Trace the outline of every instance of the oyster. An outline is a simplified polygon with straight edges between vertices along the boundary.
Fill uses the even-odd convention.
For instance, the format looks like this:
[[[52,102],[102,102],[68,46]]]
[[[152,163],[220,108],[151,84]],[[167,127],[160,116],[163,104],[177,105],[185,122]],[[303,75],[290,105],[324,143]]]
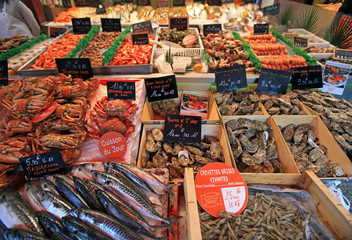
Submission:
[[[295,131],[294,131],[296,127],[296,125],[294,124],[290,124],[288,125],[282,129],[282,133],[284,137],[284,139],[288,142],[289,140],[290,142],[293,137]]]
[[[261,93],[259,94],[259,98],[261,102],[264,106],[270,115],[305,115],[305,113],[299,109],[301,109],[301,104],[297,97],[297,94],[292,92],[288,92],[285,94],[281,95],[273,94]]]
[[[164,136],[161,130],[156,128],[152,129],[152,134],[153,138],[155,141],[159,141],[159,142],[163,140],[163,136]]]

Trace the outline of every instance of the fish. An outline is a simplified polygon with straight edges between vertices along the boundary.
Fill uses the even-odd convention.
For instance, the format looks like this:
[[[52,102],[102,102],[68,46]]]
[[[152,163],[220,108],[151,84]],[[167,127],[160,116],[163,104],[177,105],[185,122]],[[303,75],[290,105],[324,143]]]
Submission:
[[[81,220],[75,217],[69,216],[67,216],[62,218],[63,223],[66,228],[73,236],[79,240],[93,240],[91,239],[98,240],[110,240],[110,238],[99,232],[94,229],[94,228],[95,227],[90,224],[89,225]]]
[[[54,194],[48,191],[44,191],[40,193],[40,200],[42,204],[48,212],[61,219],[63,217],[69,214],[70,212],[74,207],[74,206],[59,195]]]
[[[98,171],[92,170],[92,175],[95,180],[110,190],[117,195],[122,197],[138,211],[144,215],[165,223],[168,224],[168,228],[170,232],[174,235],[172,224],[182,218],[178,216],[166,219],[161,216],[154,208],[151,204],[149,200],[131,190],[128,186],[126,186],[124,182],[108,174]]]
[[[53,193],[59,195],[59,193],[54,183],[45,178],[41,178],[40,181],[41,188],[45,191],[48,191]]]
[[[13,229],[9,229],[4,232],[4,236],[6,240],[46,240],[50,240],[50,239],[40,234],[29,230],[18,228],[11,228]]]
[[[55,178],[60,178],[64,180],[68,183],[73,187],[75,187],[73,180],[73,179],[68,176],[60,174],[56,174],[54,175],[46,176],[44,177],[50,181],[55,184]]]
[[[91,172],[91,170],[104,171],[104,166],[102,164],[90,163],[85,163],[80,166],[82,166],[86,169],[90,170]]]
[[[86,178],[88,179],[93,180],[93,176],[92,178],[90,171],[87,169],[81,166],[73,166],[70,172],[72,176],[74,176],[81,179]]]
[[[38,185],[31,182],[27,182],[24,186],[23,194],[22,194],[24,199],[32,208],[35,212],[45,210],[45,209],[41,203],[40,200],[40,192],[43,190]]]
[[[38,220],[33,210],[28,206],[20,195],[16,190],[12,189],[6,189],[1,193],[0,198],[0,219],[4,224],[7,228],[20,227],[27,229],[40,234],[43,234],[43,230],[41,228]]]
[[[64,198],[65,198],[72,204],[76,207],[79,208],[90,208],[89,206],[84,199],[75,188],[71,186],[68,182],[63,179],[59,177],[55,177],[55,183],[59,191]]]
[[[102,206],[100,202],[97,198],[97,196],[94,191],[93,189],[89,188],[89,186],[83,182],[80,178],[73,176],[73,179],[76,187],[78,191],[81,195],[85,199],[89,206],[95,209],[99,210],[104,211],[104,207]]]
[[[69,240],[73,238],[69,235],[69,234],[66,229],[63,225],[60,220],[55,217],[51,214],[47,212],[43,211],[38,211],[36,215],[39,221],[43,228],[47,231],[48,235],[50,235],[50,238],[57,240]]]
[[[71,211],[70,215],[74,217],[78,218],[93,225],[98,228],[103,232],[109,235],[110,238],[118,240],[122,239],[129,240],[142,240],[143,238],[133,231],[120,223],[109,215],[105,214],[95,210],[87,209],[76,209]]]

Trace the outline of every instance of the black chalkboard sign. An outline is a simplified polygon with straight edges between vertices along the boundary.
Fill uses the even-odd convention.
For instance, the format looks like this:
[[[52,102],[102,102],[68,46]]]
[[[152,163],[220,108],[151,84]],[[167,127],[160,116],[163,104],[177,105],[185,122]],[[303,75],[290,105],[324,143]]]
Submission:
[[[168,142],[172,142],[193,143],[199,143],[201,140],[201,121],[202,121],[201,117],[196,116],[176,115],[171,115],[167,114],[165,118],[164,140]]]
[[[269,32],[269,24],[254,24],[254,35],[259,35],[268,34]]]
[[[291,74],[291,72],[287,71],[283,71],[264,68],[262,68],[260,74],[259,81],[258,79],[257,91],[262,92],[272,93],[279,94],[285,94],[290,80]]]
[[[302,89],[300,90],[314,88],[319,88],[323,86],[322,79],[322,73],[321,66],[317,65],[315,66],[309,66],[303,67],[291,68],[291,70],[292,78],[291,76],[292,89]]]
[[[204,0],[193,0],[194,3],[200,3],[204,4]]]
[[[96,14],[99,14],[97,15],[102,14],[106,14],[106,10],[105,7],[101,7],[103,8],[96,8]]]
[[[132,34],[132,44],[135,45],[147,45],[149,44],[149,40],[148,33],[135,33],[137,34]]]
[[[63,173],[67,171],[65,163],[59,150],[48,152],[31,156],[20,158],[20,163],[28,180],[34,180],[48,174]]]
[[[294,39],[294,46],[301,47],[307,47],[308,45],[308,39],[306,38],[299,37],[295,36]]]
[[[86,34],[90,31],[91,27],[91,23],[90,18],[72,18],[72,22],[73,30],[74,34]]]
[[[203,25],[203,32],[204,36],[206,36],[211,33],[218,33],[222,31],[222,25],[220,24],[211,24],[207,25]]]
[[[278,3],[273,5],[265,7],[264,7],[263,11],[263,15],[265,16],[270,15],[278,15],[280,10],[280,3]]]
[[[153,33],[153,31],[152,24],[150,20],[142,22],[141,22],[133,24],[132,23],[132,27],[133,33],[140,33],[144,32]]]
[[[0,61],[0,86],[7,86],[8,84],[8,64],[7,60],[2,60],[4,61]]]
[[[52,38],[54,38],[60,35],[61,34],[65,33],[68,29],[68,27],[48,27],[48,35]]]
[[[169,29],[173,29],[176,28],[178,32],[179,31],[184,31],[188,30],[189,26],[189,20],[188,16],[186,17],[169,17]]]
[[[108,99],[111,100],[119,99],[124,100],[134,100],[136,99],[135,94],[135,82],[129,81],[107,81],[107,87]]]
[[[352,50],[342,49],[335,49],[333,54],[333,58],[335,59],[352,60]]]
[[[140,6],[150,6],[151,5],[151,1],[149,0],[137,0],[137,5]]]
[[[153,78],[145,79],[146,88],[147,90],[147,94],[149,102],[170,99],[174,98],[178,98],[178,94],[176,80],[175,75],[171,75],[169,76],[161,77],[157,78]]]
[[[239,88],[243,88],[247,87],[247,85],[246,70],[244,65],[236,65],[232,66],[223,68],[219,68],[215,70],[215,80],[217,88],[217,91],[222,92],[220,91],[225,91],[234,90]]]
[[[79,77],[85,79],[93,77],[93,73],[91,65],[90,60],[89,58],[56,58],[55,60],[59,72],[64,74],[66,75],[70,74],[73,77]]]
[[[133,3],[133,0],[122,0],[121,3],[124,4]]]
[[[208,5],[211,6],[221,6],[222,4],[222,0],[207,0]]]
[[[173,5],[174,7],[179,6],[185,6],[185,0],[173,0]]]
[[[103,30],[105,32],[121,32],[121,23],[120,19],[116,18],[101,18],[102,31]]]

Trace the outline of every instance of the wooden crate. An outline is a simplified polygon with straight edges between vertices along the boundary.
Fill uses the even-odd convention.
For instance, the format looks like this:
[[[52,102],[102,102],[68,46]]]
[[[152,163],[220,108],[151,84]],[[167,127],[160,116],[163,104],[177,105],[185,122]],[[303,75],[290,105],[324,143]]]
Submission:
[[[308,116],[303,115],[299,116],[272,116],[277,126],[284,127],[290,124],[294,124],[298,125],[299,124],[308,123],[312,125],[317,138],[318,138],[320,144],[324,145],[328,150],[326,155],[330,160],[335,162],[341,165],[348,176],[352,176],[352,164],[344,152],[340,147],[332,135],[319,116],[314,116],[312,115]]]
[[[222,125],[208,124],[202,124],[202,129],[201,138],[203,139],[204,135],[206,135],[217,136],[220,140],[220,145],[222,148],[222,152],[224,156],[224,163],[229,164],[227,165],[233,166],[232,163],[230,154],[230,150],[228,148],[227,140],[225,131]],[[150,130],[154,128],[156,128],[162,130],[164,129],[164,124],[153,124],[155,125],[145,124],[143,128],[138,157],[137,163],[137,167],[142,168],[142,155],[145,149],[146,139],[146,133]]]
[[[304,190],[305,190],[314,198],[317,208],[319,218],[334,235],[338,239],[350,239],[352,235],[352,216],[333,195],[330,191],[312,171],[305,171],[302,175],[298,174],[269,174],[245,173],[241,174],[247,184],[256,184],[283,185]],[[202,239],[201,235],[199,214],[195,191],[194,178],[192,169],[186,167],[184,184],[185,192],[185,198],[187,209],[187,213],[188,239],[193,240]]]
[[[294,160],[292,155],[290,154],[290,150],[287,145],[279,129],[271,116],[267,115],[259,115],[255,116],[233,116],[223,117],[223,122],[225,129],[227,140],[228,147],[231,151],[230,154],[233,164],[237,168],[235,159],[233,155],[231,150],[231,146],[226,130],[226,123],[233,119],[237,119],[244,118],[252,120],[257,120],[264,123],[264,122],[268,124],[272,127],[272,131],[269,132],[270,137],[272,137],[275,139],[277,154],[278,152],[278,160],[282,165],[285,173],[292,173],[299,174],[299,170]]]

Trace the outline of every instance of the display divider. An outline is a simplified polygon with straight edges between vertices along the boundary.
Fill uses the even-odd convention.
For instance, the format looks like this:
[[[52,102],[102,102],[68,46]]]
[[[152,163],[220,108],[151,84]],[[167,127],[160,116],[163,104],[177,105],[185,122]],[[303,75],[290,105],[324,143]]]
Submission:
[[[241,38],[240,34],[239,34],[236,32],[232,32],[233,35],[236,40],[240,40],[243,44],[243,49],[249,53],[249,58],[252,62],[255,68],[257,69],[261,69],[262,67],[260,60],[257,57],[253,52],[251,48],[247,42]]]
[[[131,26],[129,26],[125,28],[125,29],[119,36],[105,53],[103,57],[103,64],[109,64],[112,60],[121,44],[122,44],[127,36],[131,31]]]

